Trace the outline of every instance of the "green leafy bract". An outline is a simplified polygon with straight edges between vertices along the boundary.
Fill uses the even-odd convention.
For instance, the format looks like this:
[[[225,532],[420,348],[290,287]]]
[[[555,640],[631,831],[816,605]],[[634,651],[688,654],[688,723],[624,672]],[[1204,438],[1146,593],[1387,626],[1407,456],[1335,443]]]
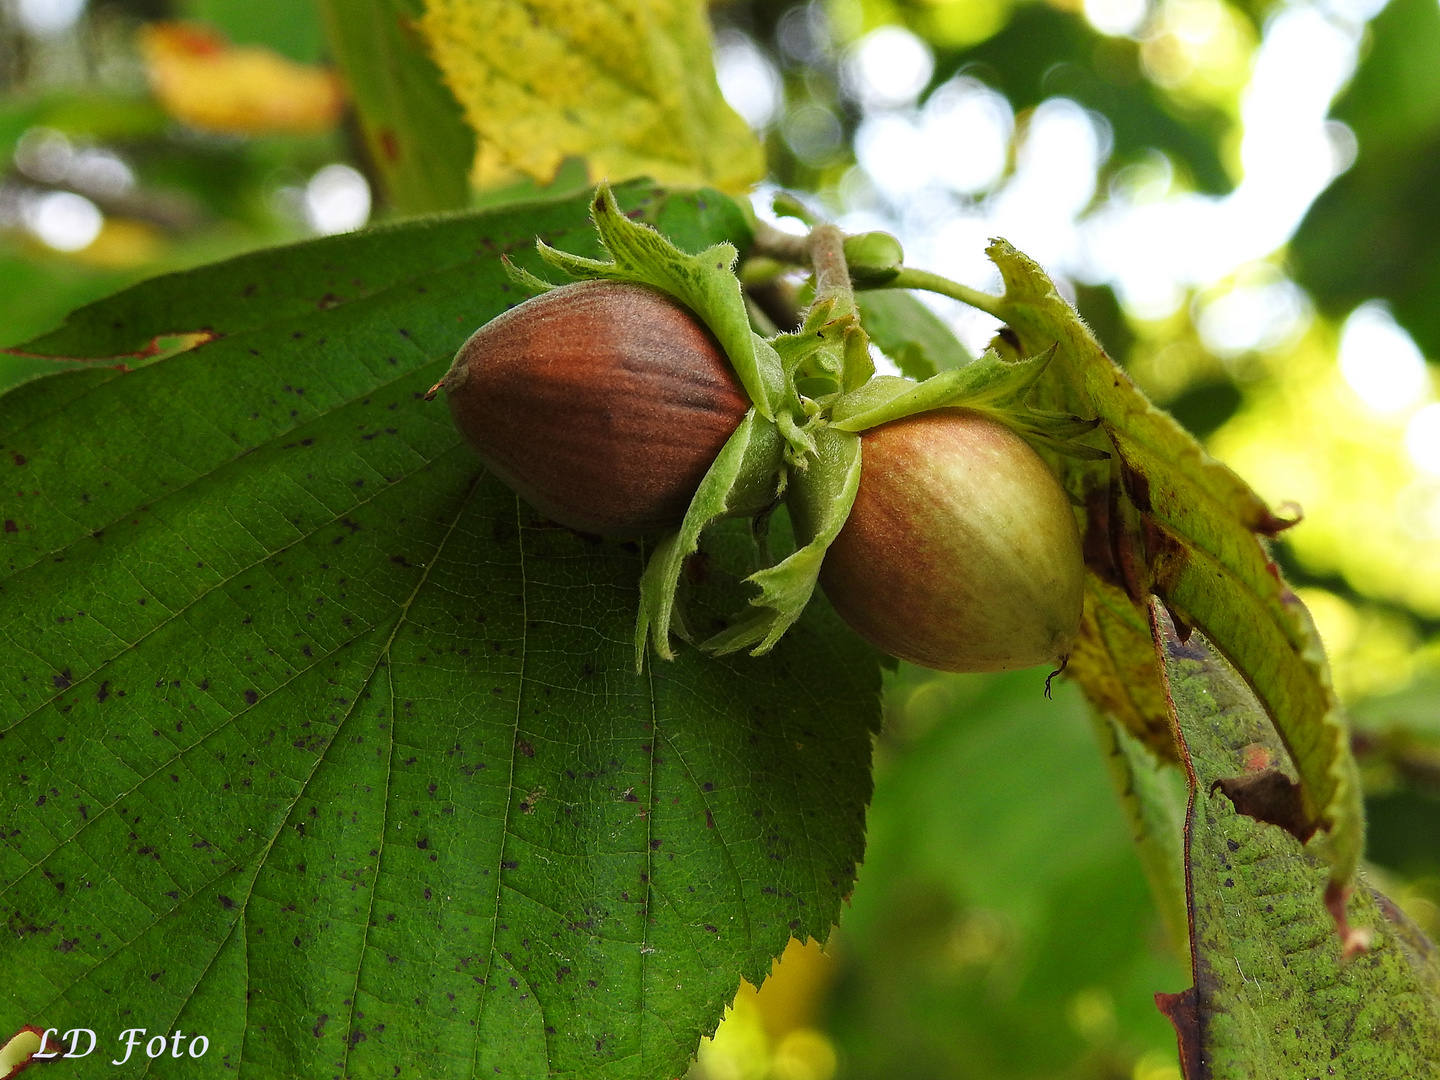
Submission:
[[[857,295],[857,302],[865,330],[878,348],[893,359],[904,375],[920,382],[938,373],[970,364],[973,359],[942,320],[912,294],[898,290],[877,290]]]
[[[636,675],[631,631],[643,551],[583,537],[539,518],[479,467],[442,406],[421,400],[470,331],[518,299],[499,256],[536,266],[535,235],[597,254],[586,198],[413,223],[281,249],[146,283],[83,310],[30,351],[77,357],[122,355],[163,334],[208,327],[212,341],[127,374],[103,368],[42,377],[0,398],[0,650],[0,907],[5,923],[0,1029],[93,1027],[99,1050],[62,1068],[65,1077],[112,1076],[115,1034],[126,1028],[208,1035],[206,1068],[256,1078],[447,1076],[675,1077],[745,977],[758,982],[791,936],[827,937],[861,856],[879,683],[875,658],[822,607],[808,614],[770,658],[723,661],[693,651]],[[664,222],[678,243],[707,247],[744,232],[737,208],[711,191],[668,198],[646,185],[617,190],[625,211]]]
[[[1040,355],[1015,362],[1003,360],[993,350],[966,367],[944,371],[918,384],[896,377],[878,377],[839,401],[831,413],[832,424],[838,430],[860,432],[902,418],[945,407],[960,407],[987,414],[1013,427],[1029,441],[1067,455],[1097,461],[1109,456],[1104,450],[1072,442],[1096,428],[1097,422],[1069,415],[1038,412],[1021,405],[1053,357],[1053,348]]]
[[[858,491],[861,472],[861,450],[859,436],[827,426],[816,431],[817,454],[807,469],[791,472],[786,497],[798,545],[797,550],[773,567],[754,572],[746,581],[761,588],[751,604],[761,609],[704,642],[705,650],[721,655],[751,647],[754,656],[769,652],[801,615],[813,594],[825,553],[845,523]]]
[[[640,610],[635,629],[636,671],[642,670],[647,645],[652,645],[656,654],[667,661],[675,657],[669,641],[676,615],[675,598],[685,560],[698,549],[701,532],[708,526],[732,514],[757,511],[774,503],[778,497],[776,482],[780,475],[783,446],[777,427],[751,410],[712,464],[691,503],[680,529],[660,540],[642,576]]]
[[[1346,904],[1342,896],[1335,902],[1369,939],[1369,951],[1345,960],[1320,893],[1333,870],[1287,832],[1238,811],[1249,804],[1236,790],[1270,791],[1270,811],[1294,785],[1298,770],[1245,682],[1194,633],[1184,641],[1158,602],[1154,610],[1157,639],[1191,790],[1185,834],[1194,986],[1186,992],[1157,998],[1177,1028],[1186,1077],[1240,1080],[1258,1077],[1342,1076],[1355,1080],[1440,1076],[1440,953],[1393,903],[1360,881]]]

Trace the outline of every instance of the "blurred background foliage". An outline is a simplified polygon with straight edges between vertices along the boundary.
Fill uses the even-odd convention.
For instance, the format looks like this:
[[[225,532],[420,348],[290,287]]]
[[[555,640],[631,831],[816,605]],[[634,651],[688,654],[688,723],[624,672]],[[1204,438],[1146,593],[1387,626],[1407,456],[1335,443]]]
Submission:
[[[769,173],[752,200],[762,218],[782,186],[852,231],[883,227],[903,239],[909,262],[985,289],[999,284],[981,249],[998,234],[1039,259],[1135,380],[1275,504],[1298,503],[1305,520],[1275,543],[1275,555],[1317,619],[1352,717],[1366,784],[1373,874],[1434,936],[1440,927],[1440,417],[1433,360],[1440,355],[1440,8],[1430,0],[736,0],[711,4],[718,81],[726,99],[764,142]],[[827,949],[795,942],[763,989],[743,988],[726,1023],[700,1050],[696,1080],[819,1080],[897,1076],[1178,1080],[1172,1034],[1150,1001],[1153,991],[1182,989],[1189,974],[1164,937],[1078,695],[1067,686],[1042,708],[1041,673],[956,678],[903,667],[891,678],[866,863],[844,926]],[[0,346],[14,346],[57,324],[68,310],[135,280],[271,244],[359,227],[416,206],[373,159],[385,136],[356,118],[333,49],[355,82],[354,29],[337,4],[283,0],[6,0],[0,3]],[[533,180],[469,191],[453,167],[443,205],[484,205],[540,190]],[[972,351],[996,329],[987,316],[926,296]],[[0,389],[35,371],[18,352],[0,356]],[[589,182],[584,161],[567,160],[551,187],[572,190]],[[452,148],[470,145],[455,108],[436,121]],[[420,0],[368,0],[354,10],[423,12]]]

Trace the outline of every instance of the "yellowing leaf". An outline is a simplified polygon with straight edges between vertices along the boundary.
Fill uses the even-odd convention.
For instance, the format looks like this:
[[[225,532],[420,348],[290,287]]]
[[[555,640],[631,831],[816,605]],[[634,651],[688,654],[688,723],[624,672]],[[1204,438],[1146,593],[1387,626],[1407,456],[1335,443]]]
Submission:
[[[721,97],[714,74],[709,30],[703,0],[430,0],[418,23],[444,76],[479,139],[475,174],[479,183],[496,182],[513,170],[543,183],[551,180],[566,156],[584,157],[593,178],[617,181],[645,174],[670,184],[708,183],[729,191],[741,191],[762,177],[765,165],[759,141]]]
[[[149,24],[141,31],[141,44],[152,88],[165,110],[183,122],[200,129],[228,134],[311,133],[327,130],[337,122],[344,100],[339,80],[327,69],[294,62],[264,47],[231,45],[207,28],[193,24],[159,22]]]

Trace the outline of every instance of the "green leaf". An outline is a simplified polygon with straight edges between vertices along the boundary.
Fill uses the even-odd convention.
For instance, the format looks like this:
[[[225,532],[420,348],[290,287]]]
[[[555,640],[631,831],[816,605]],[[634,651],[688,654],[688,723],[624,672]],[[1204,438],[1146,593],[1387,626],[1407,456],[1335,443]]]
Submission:
[[[938,373],[969,364],[974,360],[938,316],[910,293],[898,290],[879,290],[857,294],[863,326],[876,346],[896,363],[904,375],[917,381],[923,381]]]
[[[887,713],[864,867],[837,938],[839,973],[827,1014],[850,1076],[1009,1080],[1143,1076],[1151,1071],[1132,1068],[1141,1055],[1156,1073],[1175,1063],[1173,1034],[1152,1003],[1155,989],[1185,986],[1186,971],[1168,948],[1127,824],[1106,777],[1081,693],[1064,679],[1054,682],[1054,701],[1044,698],[1045,671],[1033,669],[994,676],[937,675],[905,664],[887,686]]]
[[[469,177],[476,150],[475,137],[464,121],[459,104],[445,85],[414,23],[426,10],[423,0],[318,0],[330,46],[343,71],[356,105],[369,156],[380,175],[388,199],[403,213],[415,214],[464,208],[470,201]]]
[[[1361,796],[1346,725],[1332,688],[1323,650],[1305,609],[1284,584],[1257,535],[1273,535],[1290,523],[1277,519],[1239,477],[1211,457],[1172,419],[1154,407],[1114,364],[1036,264],[1002,240],[986,249],[1000,270],[1007,289],[1003,298],[973,297],[1013,329],[1024,353],[1057,347],[1057,353],[1036,389],[1036,403],[1098,419],[1116,454],[1114,462],[1059,461],[1067,486],[1085,509],[1090,575],[1100,580],[1089,592],[1119,588],[1141,611],[1153,591],[1188,625],[1199,627],[1248,680],[1297,764],[1306,816],[1326,832],[1335,883],[1348,881],[1358,865],[1364,837]],[[1127,656],[1099,669],[1084,662],[1100,651],[1095,646],[1083,652],[1074,672],[1104,706],[1114,698],[1113,674],[1132,665]],[[1154,718],[1144,717],[1138,736],[1154,730]]]
[[[1169,940],[1178,956],[1188,952],[1188,917],[1184,875],[1183,824],[1186,802],[1179,772],[1170,763],[1156,756],[1114,719],[1092,709],[1092,722],[1107,769],[1131,828],[1136,851],[1154,896]]]
[[[1162,760],[1175,760],[1176,755],[1164,687],[1156,661],[1148,620],[1124,589],[1106,579],[1101,573],[1091,572],[1086,575],[1086,596],[1081,630],[1065,671],[1082,683],[1089,698],[1104,715],[1115,718],[1127,732],[1139,739]],[[1108,574],[1108,567],[1102,565],[1101,571]]]
[[[1158,643],[1192,789],[1186,831],[1195,987],[1159,999],[1178,1030],[1187,1077],[1240,1080],[1256,1077],[1344,1077],[1361,1080],[1440,1076],[1440,953],[1395,905],[1360,881],[1345,908],[1348,919],[1370,935],[1370,950],[1345,960],[1321,897],[1329,871],[1326,861],[1283,830],[1236,811],[1236,784],[1255,792],[1259,777],[1277,778],[1263,809],[1273,812],[1295,780],[1293,763],[1246,684],[1196,633],[1183,642],[1158,603],[1155,610]]]
[[[480,468],[441,405],[421,400],[473,327],[519,299],[500,263],[502,253],[535,267],[535,235],[597,254],[586,198],[415,223],[270,251],[145,283],[82,311],[32,351],[111,356],[178,328],[210,327],[217,339],[127,374],[104,369],[51,375],[0,398],[0,519],[0,772],[0,904],[5,920],[0,1028],[90,1026],[107,1042],[126,1027],[207,1034],[210,1059],[245,1077],[448,1075],[674,1077],[744,977],[758,982],[791,936],[826,938],[861,854],[879,681],[874,655],[820,606],[766,659],[715,660],[692,650],[637,676],[631,639],[643,551],[581,536],[540,519]],[[703,247],[736,236],[738,211],[713,191],[666,198],[646,185],[621,189],[623,207],[666,223],[677,242]],[[112,1041],[65,1075],[111,1076]]]

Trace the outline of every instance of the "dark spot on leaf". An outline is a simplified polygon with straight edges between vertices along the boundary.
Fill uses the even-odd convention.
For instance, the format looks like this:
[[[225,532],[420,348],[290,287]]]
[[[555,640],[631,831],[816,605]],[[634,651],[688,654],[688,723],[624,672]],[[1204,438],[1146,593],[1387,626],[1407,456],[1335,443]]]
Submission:
[[[253,705],[257,703],[258,699],[258,693],[252,689],[245,690],[243,695],[247,705]]]
[[[12,519],[4,519],[4,532],[9,533],[17,533],[19,530],[16,522]]]
[[[233,899],[221,893],[217,898],[223,909],[227,911],[232,910],[236,905]]]
[[[323,1030],[329,1018],[328,1014],[320,1014],[317,1018],[315,1025],[312,1028],[312,1035],[317,1039],[322,1037]]]
[[[72,684],[71,671],[67,668],[59,674],[52,677],[52,682],[56,689],[63,690],[69,688]]]
[[[535,754],[533,746],[524,739],[518,739],[516,743],[516,748],[518,752],[528,758],[534,758]]]
[[[18,452],[12,452],[12,458],[16,467],[22,467],[26,465],[27,461],[26,457]]]
[[[390,128],[383,128],[378,133],[378,138],[382,155],[389,162],[393,164],[400,160],[401,153],[400,142],[396,132]]]

